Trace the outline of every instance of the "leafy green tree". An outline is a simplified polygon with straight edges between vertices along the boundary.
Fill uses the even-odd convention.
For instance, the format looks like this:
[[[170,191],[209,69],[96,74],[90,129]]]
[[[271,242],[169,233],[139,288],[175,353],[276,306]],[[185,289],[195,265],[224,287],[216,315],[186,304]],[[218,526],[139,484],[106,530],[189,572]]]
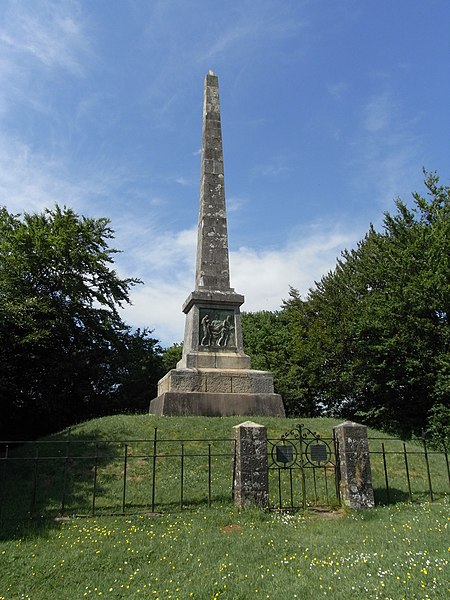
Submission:
[[[354,250],[344,251],[335,269],[320,280],[301,306],[291,300],[284,308],[296,314],[297,321],[302,324],[306,351],[310,358],[310,389],[317,399],[335,413],[364,420],[368,423],[408,434],[426,427],[427,414],[435,403],[448,404],[450,399],[450,334],[449,323],[450,291],[450,188],[440,185],[437,175],[431,173],[426,180],[428,199],[413,193],[414,205],[410,209],[400,200],[396,201],[397,214],[385,213],[383,233],[372,228]]]
[[[107,218],[95,219],[77,216],[71,209],[58,207],[36,214],[12,215],[4,207],[0,211],[0,334],[2,342],[0,349],[0,399],[3,418],[0,424],[1,437],[24,437],[50,431],[105,411],[107,402],[114,403],[120,395],[130,397],[132,374],[125,385],[126,355],[129,348],[141,344],[147,356],[156,350],[154,340],[147,339],[147,334],[132,333],[119,316],[118,308],[129,302],[129,289],[139,281],[135,279],[121,279],[111,267],[116,250],[109,248],[108,242],[114,237]]]
[[[157,396],[157,384],[159,380],[165,373],[162,350],[157,339],[151,337],[151,331],[147,329],[131,331],[127,328],[120,336],[119,342],[116,347],[112,363],[113,371],[113,382],[111,394],[104,396],[103,414],[131,412],[143,412],[148,411],[150,401]]]
[[[273,374],[275,392],[282,395],[286,411],[290,415],[314,416],[320,412],[320,407],[314,400],[305,382],[307,378],[303,356],[301,351],[303,339],[299,332],[299,321],[292,311],[284,310],[275,312],[263,311],[252,313],[243,313],[241,318],[245,351],[251,358],[253,368],[259,370],[267,370]],[[299,299],[295,290],[291,290],[291,297]]]
[[[171,370],[176,368],[176,364],[180,361],[182,357],[183,343],[174,343],[173,345],[163,350],[162,359],[164,367],[164,372],[166,373]]]
[[[450,448],[450,406],[438,403],[435,403],[429,412],[428,421],[428,426],[426,432],[425,431],[427,437],[431,442],[433,447],[439,450],[443,449],[448,452]]]

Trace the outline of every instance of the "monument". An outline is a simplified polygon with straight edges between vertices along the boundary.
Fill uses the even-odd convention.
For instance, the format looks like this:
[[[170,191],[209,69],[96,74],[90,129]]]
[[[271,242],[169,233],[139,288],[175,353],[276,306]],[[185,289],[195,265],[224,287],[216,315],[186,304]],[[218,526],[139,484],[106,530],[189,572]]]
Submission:
[[[175,369],[168,372],[158,383],[158,396],[150,402],[149,414],[175,416],[186,415],[220,416],[231,415],[254,415],[285,416],[281,395],[274,393],[272,376],[269,372],[252,370],[249,357],[244,353],[240,314],[240,308],[245,298],[230,287],[229,259],[219,93],[217,76],[210,70],[205,79],[204,93],[201,172],[195,288],[181,308],[186,315],[183,354]]]

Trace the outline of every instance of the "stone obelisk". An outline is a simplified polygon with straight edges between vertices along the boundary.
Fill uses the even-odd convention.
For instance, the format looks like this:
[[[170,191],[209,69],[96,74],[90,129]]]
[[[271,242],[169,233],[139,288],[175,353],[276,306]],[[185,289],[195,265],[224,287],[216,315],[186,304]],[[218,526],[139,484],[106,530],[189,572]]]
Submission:
[[[239,415],[261,415],[284,416],[284,409],[281,397],[273,392],[273,379],[270,372],[251,370],[250,359],[244,352],[240,316],[240,308],[245,298],[230,287],[230,277],[221,126],[218,77],[210,70],[205,79],[203,113],[202,151],[195,290],[187,297],[182,309],[186,316],[186,320],[182,358],[175,369],[171,370],[158,382],[158,395],[150,404],[150,413],[160,415],[199,415],[212,416]]]

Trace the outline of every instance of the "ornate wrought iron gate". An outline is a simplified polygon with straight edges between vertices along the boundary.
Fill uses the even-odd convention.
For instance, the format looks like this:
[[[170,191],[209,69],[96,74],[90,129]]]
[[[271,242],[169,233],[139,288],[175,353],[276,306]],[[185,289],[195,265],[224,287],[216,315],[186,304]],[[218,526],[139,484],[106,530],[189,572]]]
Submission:
[[[269,438],[268,443],[269,493],[270,507],[276,509],[305,509],[309,506],[331,506],[340,504],[339,490],[339,475],[336,457],[336,444],[334,438],[325,438],[307,428],[302,423],[275,440]]]

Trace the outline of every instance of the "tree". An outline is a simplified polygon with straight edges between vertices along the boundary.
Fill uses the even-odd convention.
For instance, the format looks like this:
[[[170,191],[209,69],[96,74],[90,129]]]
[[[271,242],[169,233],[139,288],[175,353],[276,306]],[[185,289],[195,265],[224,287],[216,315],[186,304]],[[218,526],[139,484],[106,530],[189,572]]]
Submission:
[[[121,342],[116,353],[116,360],[113,364],[114,368],[114,380],[112,398],[105,397],[104,414],[110,414],[114,412],[139,412],[148,411],[150,401],[157,396],[157,384],[159,380],[165,373],[164,363],[163,359],[164,355],[157,339],[151,337],[151,331],[147,329],[132,331],[127,329],[121,335]]]
[[[401,200],[396,201],[397,214],[385,213],[383,233],[378,232],[372,227],[356,249],[344,252],[335,269],[320,280],[300,308],[290,301],[285,308],[295,312],[298,320],[303,325],[313,384],[311,392],[333,412],[407,434],[425,428],[428,411],[437,403],[448,404],[450,399],[450,334],[449,323],[450,291],[450,188],[439,185],[438,177],[432,173],[425,179],[429,199],[413,193],[414,207],[409,209]]]
[[[164,367],[164,372],[166,373],[171,370],[176,368],[177,363],[181,360],[182,356],[183,347],[183,343],[175,343],[169,347],[164,349],[163,352],[162,359]]]
[[[305,367],[305,357],[302,351],[304,337],[300,332],[301,324],[298,314],[288,310],[274,312],[268,311],[262,311],[254,313],[243,313],[241,318],[245,351],[250,355],[253,369],[270,371],[273,375],[275,392],[282,395],[286,411],[290,415],[314,416],[320,413],[320,407],[314,400],[307,385],[308,376]],[[301,300],[296,291],[291,289],[291,299]]]
[[[2,437],[28,436],[53,430],[104,411],[106,402],[123,395],[126,345],[143,344],[147,355],[155,351],[154,344],[139,333],[133,334],[120,317],[118,308],[129,302],[129,291],[138,279],[121,279],[111,267],[116,250],[107,247],[114,234],[107,218],[95,219],[77,216],[72,209],[56,207],[37,214],[12,215],[4,207],[0,211],[0,333],[2,341],[0,352],[0,398],[3,416],[0,431]]]

